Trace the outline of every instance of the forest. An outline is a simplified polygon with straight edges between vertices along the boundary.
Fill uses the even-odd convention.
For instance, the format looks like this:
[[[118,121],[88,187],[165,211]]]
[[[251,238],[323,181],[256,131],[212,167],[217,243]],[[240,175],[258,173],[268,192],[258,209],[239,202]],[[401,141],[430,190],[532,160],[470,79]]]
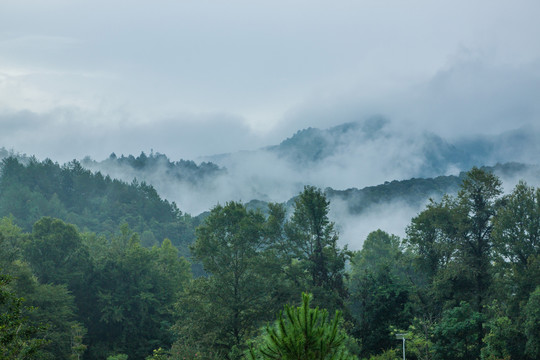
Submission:
[[[208,213],[195,217],[181,212],[176,204],[163,200],[152,186],[135,180],[129,184],[86,169],[76,160],[61,166],[49,160],[23,159],[11,156],[3,159],[0,166],[0,359],[204,359],[362,359],[381,360],[402,358],[402,342],[398,334],[405,337],[407,359],[539,359],[540,351],[540,190],[521,181],[508,195],[503,193],[501,180],[491,172],[476,167],[461,176],[457,193],[433,200],[409,222],[404,239],[374,228],[359,251],[351,251],[340,243],[335,220],[330,218],[328,193],[310,185],[295,197],[291,210],[286,204],[269,203],[264,212],[234,201],[215,205]]]

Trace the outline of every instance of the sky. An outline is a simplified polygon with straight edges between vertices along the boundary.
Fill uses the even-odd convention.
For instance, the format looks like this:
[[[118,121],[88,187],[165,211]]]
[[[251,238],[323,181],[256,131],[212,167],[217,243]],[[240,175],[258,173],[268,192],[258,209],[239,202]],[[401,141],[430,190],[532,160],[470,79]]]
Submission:
[[[449,138],[475,133],[494,133],[529,124],[540,124],[540,20],[540,2],[536,0],[501,1],[365,0],[302,1],[206,0],[189,1],[169,0],[140,1],[108,0],[1,0],[0,5],[0,147],[61,162],[88,156],[100,161],[114,151],[117,155],[154,151],[167,154],[173,160],[252,149],[278,143],[300,129],[310,126],[323,128],[376,115],[388,116],[396,127],[410,131],[431,130]]]

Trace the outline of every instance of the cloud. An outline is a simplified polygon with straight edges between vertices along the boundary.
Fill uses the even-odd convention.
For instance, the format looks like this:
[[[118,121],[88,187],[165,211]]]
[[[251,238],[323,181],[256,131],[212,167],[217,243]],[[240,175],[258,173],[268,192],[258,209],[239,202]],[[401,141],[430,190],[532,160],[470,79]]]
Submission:
[[[540,124],[540,104],[536,99],[540,89],[540,56],[535,60],[520,64],[494,64],[487,58],[480,55],[472,55],[459,58],[445,65],[432,75],[414,83],[407,83],[385,91],[381,94],[365,95],[365,90],[346,89],[332,94],[319,94],[292,108],[285,115],[276,131],[292,133],[296,129],[309,126],[326,127],[352,121],[358,121],[377,114],[382,115],[392,120],[392,126],[396,132],[417,133],[424,131],[433,132],[445,137],[452,138],[482,134],[494,134],[528,125]]]
[[[0,114],[0,124],[3,130],[0,134],[0,146],[31,154],[36,154],[40,158],[48,157],[61,162],[76,158],[80,159],[88,155],[95,159],[103,159],[113,152],[120,154],[135,154],[152,149],[166,154],[173,159],[194,159],[201,155],[234,151],[243,148],[254,148],[259,140],[255,135],[250,136],[250,131],[241,117],[227,114],[181,114],[174,118],[161,119],[151,122],[145,119],[135,118],[119,109],[115,112],[101,113],[86,111],[79,108],[61,107],[45,113],[37,113],[28,111],[4,112]]]
[[[33,75],[9,86],[8,95],[19,87],[20,97],[11,96],[1,104],[13,110],[50,111],[59,106],[75,106],[100,113],[104,102],[108,109],[123,108],[133,115],[144,116],[147,121],[184,114],[223,113],[242,117],[254,132],[271,136],[278,131],[282,135],[306,123],[294,115],[296,109],[310,103],[344,97],[368,112],[385,113],[393,108],[392,102],[385,101],[393,95],[409,100],[412,85],[426,81],[441,69],[455,62],[456,52],[479,53],[486,64],[517,66],[531,62],[540,57],[540,46],[534,35],[540,31],[537,15],[540,5],[535,0],[499,1],[456,1],[446,4],[423,0],[395,3],[303,1],[258,3],[236,0],[221,3],[213,1],[182,2],[163,0],[156,3],[116,1],[73,2],[62,0],[24,2],[5,0],[0,18],[4,30],[0,34],[0,69],[17,67]],[[337,110],[311,126],[329,127],[345,114],[329,102],[327,109]],[[107,74],[102,78],[83,77],[78,74]],[[43,104],[38,109],[28,104],[28,92],[33,94],[30,103]],[[299,121],[293,125],[289,124],[293,118]]]
[[[457,63],[446,69],[442,70],[431,80],[412,89],[394,109],[394,113],[400,112],[414,121],[418,121],[421,126],[446,136],[459,136],[475,134],[493,134],[528,124],[537,124],[540,118],[540,104],[535,99],[540,89],[540,61],[516,66],[493,66],[486,62],[473,60]]]
[[[361,250],[365,240],[370,233],[379,229],[402,238],[406,236],[406,228],[418,213],[423,210],[423,206],[419,207],[412,206],[403,202],[395,201],[391,203],[374,206],[367,209],[360,215],[351,214],[347,209],[347,203],[341,200],[333,199],[331,203],[329,216],[331,220],[335,222],[339,235],[339,240],[342,245],[347,245],[349,249],[354,251]]]

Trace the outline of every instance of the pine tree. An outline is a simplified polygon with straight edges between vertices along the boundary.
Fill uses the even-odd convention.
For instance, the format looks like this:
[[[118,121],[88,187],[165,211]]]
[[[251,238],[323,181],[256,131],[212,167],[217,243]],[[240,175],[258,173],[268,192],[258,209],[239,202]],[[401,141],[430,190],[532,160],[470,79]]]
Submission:
[[[311,359],[316,360],[336,360],[355,359],[348,352],[346,348],[347,335],[340,328],[341,313],[337,310],[333,320],[328,320],[328,313],[326,309],[310,308],[311,294],[302,293],[302,306],[296,308],[286,305],[284,313],[280,312],[278,319],[273,327],[268,326],[266,330],[267,334],[262,345],[257,349],[251,349],[248,355],[248,359],[273,360]]]

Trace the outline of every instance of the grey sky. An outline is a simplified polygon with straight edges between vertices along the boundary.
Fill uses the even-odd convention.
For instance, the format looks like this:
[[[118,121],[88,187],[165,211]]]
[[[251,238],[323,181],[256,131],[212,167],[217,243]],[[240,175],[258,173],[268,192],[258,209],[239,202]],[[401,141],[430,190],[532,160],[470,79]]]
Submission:
[[[153,149],[177,159],[254,148],[278,142],[299,128],[310,126],[326,127],[376,114],[387,115],[394,123],[436,131],[451,137],[469,132],[498,131],[526,124],[540,124],[539,94],[540,86],[540,4],[537,0],[443,1],[343,1],[257,1],[249,0],[208,1],[1,0],[0,7],[0,146],[61,161],[88,155],[99,160],[112,152],[128,154]]]

